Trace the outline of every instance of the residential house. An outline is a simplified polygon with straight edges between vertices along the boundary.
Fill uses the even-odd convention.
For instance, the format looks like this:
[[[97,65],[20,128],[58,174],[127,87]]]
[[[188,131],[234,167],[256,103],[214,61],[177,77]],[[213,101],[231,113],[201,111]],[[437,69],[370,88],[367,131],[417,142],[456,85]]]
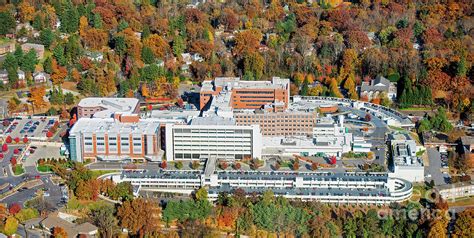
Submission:
[[[4,85],[8,84],[9,80],[8,78],[8,74],[7,70],[0,70],[0,82]]]
[[[95,51],[87,51],[85,54],[87,58],[93,61],[97,62],[101,62],[103,59],[103,53]]]
[[[50,78],[50,75],[44,72],[35,72],[33,75],[33,79],[34,83],[38,84],[42,83],[46,83]]]
[[[47,217],[39,222],[39,226],[45,231],[51,233],[55,227],[61,227],[66,231],[68,238],[75,238],[79,236],[84,237],[98,237],[98,228],[90,223],[89,222],[81,223],[82,224],[74,223],[76,217],[66,214],[60,212],[56,212],[51,214]]]
[[[8,53],[16,51],[15,50],[15,42],[13,41],[6,41],[8,42],[0,43],[0,56],[4,55]]]
[[[44,45],[31,43],[24,43],[26,44],[22,44],[21,47],[24,52],[27,52],[31,50],[32,49],[36,51],[38,59],[42,59],[44,56],[45,49]]]
[[[380,97],[382,93],[385,93],[390,100],[395,100],[397,96],[397,91],[396,84],[393,83],[389,81],[389,80],[382,76],[377,76],[376,78],[368,82],[362,82],[362,84],[360,88],[360,97],[366,97],[369,101],[375,98],[376,98]]]

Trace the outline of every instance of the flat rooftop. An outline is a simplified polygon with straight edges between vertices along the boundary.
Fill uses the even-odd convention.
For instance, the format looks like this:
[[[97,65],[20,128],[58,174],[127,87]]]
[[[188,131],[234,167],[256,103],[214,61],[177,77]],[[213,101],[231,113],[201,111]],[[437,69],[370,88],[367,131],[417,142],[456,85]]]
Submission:
[[[104,110],[94,113],[94,117],[99,117],[103,118],[110,117],[115,113],[119,112],[124,113],[132,113],[138,105],[139,100],[135,98],[106,98],[91,97],[83,99],[79,102],[78,107],[100,107]]]
[[[227,118],[216,116],[211,116],[207,117],[197,117],[193,119],[192,118],[191,125],[234,125],[236,124],[234,119],[232,118]]]
[[[209,80],[203,82],[202,85],[201,91],[214,91],[214,86],[219,87],[228,87],[228,89],[286,89],[289,85],[289,79],[285,79],[277,77],[273,77],[271,81],[244,81],[237,77],[216,77],[213,81]]]
[[[70,132],[71,136],[77,133],[103,133],[138,134],[154,135],[160,126],[160,123],[155,120],[142,119],[136,123],[123,123],[113,118],[80,118],[74,125]]]
[[[196,110],[154,110],[152,111],[151,112],[151,118],[157,119],[170,120],[183,120],[183,122],[188,123],[194,118],[198,117],[200,113],[200,111]]]

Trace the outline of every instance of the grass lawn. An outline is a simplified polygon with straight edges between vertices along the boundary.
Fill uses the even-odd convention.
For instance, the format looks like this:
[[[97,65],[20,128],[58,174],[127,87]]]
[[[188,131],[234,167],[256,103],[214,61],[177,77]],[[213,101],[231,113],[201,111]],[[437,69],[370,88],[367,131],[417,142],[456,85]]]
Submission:
[[[110,173],[119,172],[116,170],[92,170],[91,173],[92,173],[92,177],[95,178],[96,178],[102,175]]]
[[[404,132],[408,131],[402,128],[393,126],[389,126],[390,129],[403,132]]]
[[[464,198],[456,198],[454,202],[449,202],[452,200],[448,200],[448,204],[450,207],[455,206],[466,206],[473,205],[474,203],[474,197],[466,197]]]
[[[52,166],[50,165],[38,165],[37,168],[38,171],[44,173],[48,172],[52,172]]]
[[[398,110],[403,111],[431,111],[431,108],[429,107],[408,107],[406,108],[401,108]]]
[[[25,171],[22,165],[21,164],[17,164],[13,169],[14,175],[20,175],[24,173]]]

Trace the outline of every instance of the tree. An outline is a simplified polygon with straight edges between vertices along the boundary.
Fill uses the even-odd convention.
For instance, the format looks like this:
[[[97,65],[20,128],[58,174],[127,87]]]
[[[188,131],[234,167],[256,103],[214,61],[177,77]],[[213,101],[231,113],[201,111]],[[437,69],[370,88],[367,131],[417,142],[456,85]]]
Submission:
[[[36,63],[37,65],[39,61],[37,55],[37,54],[35,50],[31,49],[30,51],[25,54],[22,60],[21,65],[21,69],[27,72],[33,73],[35,71]]]
[[[300,95],[304,96],[308,96],[309,92],[309,89],[308,84],[309,84],[307,79],[306,78],[303,82],[302,87],[300,93]]]
[[[180,161],[178,161],[178,163],[177,161],[175,165],[176,169],[182,169],[183,167],[183,163]]]
[[[149,47],[145,46],[142,49],[141,56],[143,60],[146,64],[151,64],[155,62],[155,56],[153,52]]]
[[[12,97],[8,100],[8,104],[7,106],[9,113],[11,113],[17,111],[21,103],[21,101],[16,97]]]
[[[38,211],[36,209],[32,208],[26,208],[24,209],[23,209],[14,216],[18,219],[18,221],[21,223],[28,220],[35,218],[37,218],[39,215]]]
[[[170,51],[170,47],[168,43],[160,36],[156,34],[152,34],[147,38],[143,40],[143,42],[144,46],[149,47],[156,57],[163,59],[167,56]]]
[[[92,224],[96,225],[98,227],[102,237],[111,238],[115,235],[118,229],[117,222],[118,222],[114,214],[114,207],[110,205],[106,204],[105,204],[91,210],[89,214]]]
[[[55,40],[55,36],[53,32],[50,28],[45,28],[47,29],[43,29],[40,33],[40,40],[43,45],[45,45],[46,48],[49,48],[54,41]]]
[[[260,31],[257,29],[251,29],[249,30],[245,30],[238,33],[235,38],[235,42],[236,44],[233,50],[235,55],[241,56],[248,55],[248,54],[256,52],[259,46],[262,39],[262,35]]]
[[[34,87],[30,89],[30,95],[29,99],[34,107],[39,108],[43,108],[46,104],[46,103],[43,98],[44,98],[45,94],[45,90],[44,86],[40,86],[38,87]]]
[[[445,219],[447,218],[436,218],[430,225],[428,235],[427,237],[445,238],[447,238],[446,232],[447,234],[447,229],[448,221]]]
[[[241,164],[237,162],[234,164],[234,169],[239,170],[241,168]]]
[[[13,215],[14,215],[21,211],[21,209],[22,209],[20,204],[16,203],[14,203],[10,205],[9,208],[9,213]]]
[[[17,219],[13,217],[8,217],[5,222],[4,229],[3,227],[3,231],[6,235],[10,236],[16,233],[17,229],[19,224]]]
[[[143,237],[159,230],[160,218],[160,208],[153,201],[140,198],[138,198],[131,201],[127,201],[122,204],[118,209],[117,214],[121,226],[128,229],[131,234],[138,235],[141,237]]]
[[[206,200],[207,202],[208,194],[208,193],[206,189],[205,188],[202,188],[198,189],[195,193],[195,199],[198,201]]]
[[[160,168],[162,169],[166,169],[167,167],[167,162],[166,161],[162,161],[160,164]]]
[[[11,14],[7,11],[1,11],[0,14],[0,35],[5,35],[12,32],[12,31],[15,27],[16,23],[15,24],[15,20]]]
[[[61,227],[57,226],[53,228],[53,237],[56,238],[67,238],[68,236],[68,235],[65,229]]]
[[[464,237],[468,237],[474,234],[474,223],[473,225],[474,219],[474,209],[470,208],[463,211],[457,214],[455,222],[454,227],[453,237],[458,238]]]
[[[15,86],[17,84],[18,80],[18,76],[17,72],[19,64],[18,63],[17,57],[14,54],[8,53],[5,58],[4,62],[3,63],[3,67],[7,70],[9,83],[11,86]]]
[[[32,7],[28,1],[23,1],[23,2],[19,4],[18,9],[19,7],[19,13],[21,22],[26,23],[26,22],[30,22],[33,18],[35,11],[35,9],[33,5]]]
[[[61,31],[65,32],[66,33],[73,33],[77,31],[79,27],[79,19],[80,17],[76,7],[69,1],[67,1],[64,7],[64,10],[62,14],[59,14],[62,23],[60,27]]]

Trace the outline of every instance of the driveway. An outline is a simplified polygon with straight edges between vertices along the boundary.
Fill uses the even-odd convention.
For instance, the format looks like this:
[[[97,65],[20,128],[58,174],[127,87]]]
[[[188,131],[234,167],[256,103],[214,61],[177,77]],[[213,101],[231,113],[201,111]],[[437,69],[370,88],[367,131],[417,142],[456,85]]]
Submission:
[[[427,176],[429,173],[431,176],[431,178],[427,177],[424,179],[429,182],[429,181],[434,180],[435,185],[440,185],[447,184],[447,182],[445,178],[445,176],[441,171],[442,166],[441,163],[441,156],[438,150],[434,148],[428,148],[427,150],[429,162],[429,166],[425,167],[425,176]]]

